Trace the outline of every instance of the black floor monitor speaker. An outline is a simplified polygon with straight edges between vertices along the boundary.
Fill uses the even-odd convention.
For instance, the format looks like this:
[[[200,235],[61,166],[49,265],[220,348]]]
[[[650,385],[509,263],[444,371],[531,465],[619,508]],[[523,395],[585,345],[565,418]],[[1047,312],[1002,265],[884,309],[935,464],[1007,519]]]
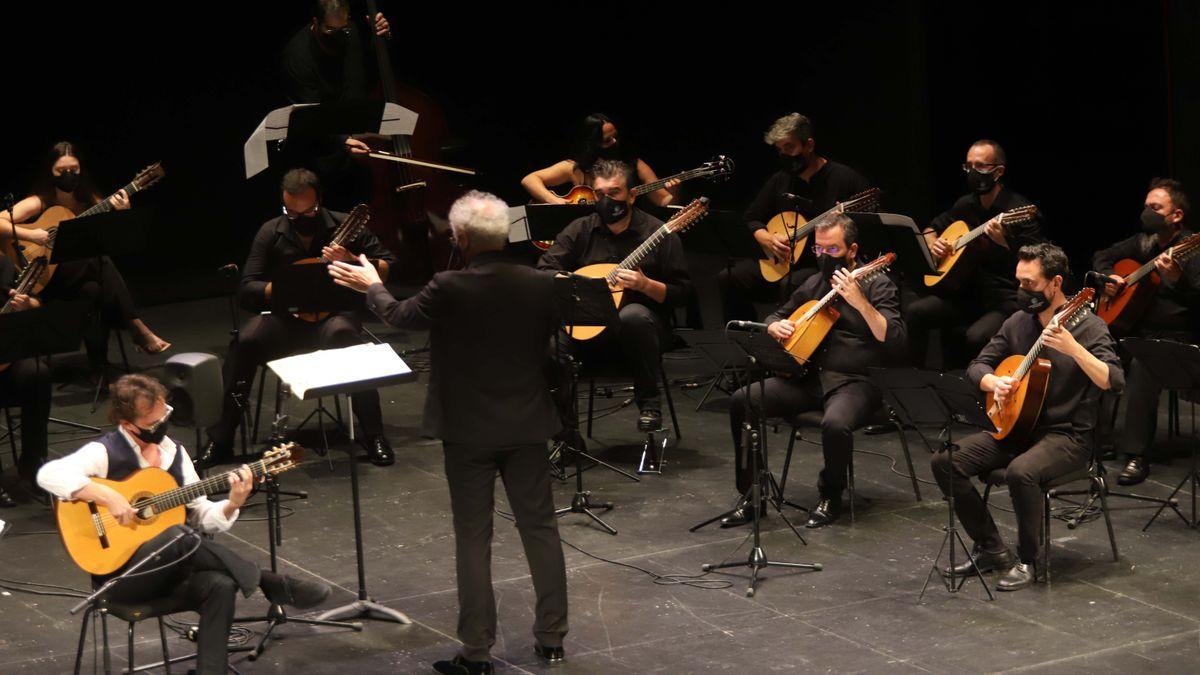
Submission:
[[[182,353],[169,358],[165,363],[163,383],[168,391],[168,399],[174,410],[171,420],[176,425],[206,428],[215,424],[221,416],[223,397],[223,388],[220,364],[217,356],[206,353]]]

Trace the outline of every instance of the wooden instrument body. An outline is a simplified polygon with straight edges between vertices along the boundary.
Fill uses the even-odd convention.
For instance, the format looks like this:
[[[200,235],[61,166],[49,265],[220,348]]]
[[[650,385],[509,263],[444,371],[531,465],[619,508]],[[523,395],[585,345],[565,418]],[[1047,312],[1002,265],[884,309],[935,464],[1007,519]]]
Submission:
[[[789,274],[792,267],[800,258],[807,245],[808,235],[796,238],[790,261],[778,261],[773,258],[759,260],[760,271],[764,279],[771,283],[777,282]],[[804,226],[807,222],[804,216],[797,212],[787,211],[776,215],[767,223],[766,228],[769,233],[782,235],[790,241],[795,230]]]
[[[970,246],[954,250],[949,255],[938,262],[937,270],[941,274],[924,276],[925,286],[931,288],[939,287],[944,289],[957,287],[961,283],[968,265],[956,265]],[[952,245],[972,229],[965,221],[958,220],[948,226],[938,238]]]
[[[100,505],[80,500],[70,501],[56,501],[56,520],[65,546],[70,557],[84,570],[95,575],[111,574],[125,565],[140,546],[172,526],[186,522],[186,505],[181,505],[139,520],[127,526],[119,525],[106,508]],[[138,501],[180,487],[167,471],[152,466],[138,471],[120,482],[97,478],[91,480],[116,490],[126,498],[134,508],[138,508]],[[98,532],[97,523],[102,518],[103,538]]]
[[[62,222],[75,218],[76,214],[66,207],[60,206],[53,206],[45,210],[33,223],[20,224],[21,227],[30,229],[51,230],[55,228]],[[26,260],[32,260],[44,256],[48,261],[51,254],[51,248],[46,245],[36,244],[29,242],[20,242],[24,250],[22,254]],[[46,270],[41,274],[41,279],[34,287],[34,292],[39,293],[44,289],[53,275],[57,265],[47,265]],[[3,247],[3,254],[15,262],[21,260],[17,253],[14,240],[5,240]]]
[[[595,338],[605,330],[607,326],[566,325],[564,329],[568,335],[577,340],[589,340]],[[605,278],[617,268],[618,264],[608,263],[599,263],[586,266],[577,270],[576,274],[590,278]],[[609,284],[615,305],[620,308],[623,298],[623,289]]]
[[[596,203],[597,199],[594,191],[591,187],[584,185],[575,185],[561,198],[570,204],[579,204],[583,205]]]
[[[1134,326],[1146,308],[1160,283],[1160,278],[1157,272],[1151,272],[1136,283],[1127,285],[1114,297],[1104,297],[1100,300],[1096,314],[1114,329],[1128,331]],[[1114,264],[1114,274],[1125,278],[1137,271],[1142,265],[1131,259],[1121,259]]]
[[[1051,365],[1049,360],[1039,357],[1023,378],[1017,382],[1006,403],[1002,406],[996,405],[994,394],[989,392],[986,398],[987,414],[997,429],[992,435],[998,440],[1023,437],[1032,431],[1042,409],[1047,391]],[[1018,355],[1008,356],[993,372],[998,377],[1011,376],[1020,366],[1025,357]]]
[[[799,307],[789,318],[795,328],[793,334],[783,342],[784,349],[801,365],[807,364],[830,331],[841,314],[835,309],[827,305],[807,319],[803,319],[804,315],[817,304],[819,300],[811,300]]]

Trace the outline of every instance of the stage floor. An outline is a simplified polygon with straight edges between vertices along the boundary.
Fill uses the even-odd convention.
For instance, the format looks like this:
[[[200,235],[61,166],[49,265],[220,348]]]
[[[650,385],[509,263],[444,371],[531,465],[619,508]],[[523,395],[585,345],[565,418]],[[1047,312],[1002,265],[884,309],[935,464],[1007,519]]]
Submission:
[[[560,673],[909,671],[1186,672],[1200,660],[1200,579],[1195,572],[1198,534],[1168,512],[1147,532],[1140,530],[1153,511],[1125,500],[1112,500],[1121,561],[1113,563],[1102,519],[1071,530],[1060,520],[1053,521],[1053,583],[988,599],[975,581],[951,595],[936,578],[922,600],[917,599],[941,540],[947,511],[934,486],[924,481],[916,502],[905,469],[896,435],[856,437],[856,452],[857,514],[819,531],[804,530],[804,546],[774,512],[765,522],[764,546],[771,559],[822,563],[822,572],[765,571],[756,596],[745,597],[746,574],[707,575],[731,584],[719,590],[657,584],[643,572],[599,561],[595,555],[662,574],[699,575],[701,563],[746,558],[749,529],[687,531],[690,526],[728,508],[735,499],[724,397],[695,412],[702,390],[676,388],[674,395],[685,439],[669,451],[663,476],[644,476],[638,484],[598,468],[584,473],[589,490],[617,506],[603,517],[620,531],[615,537],[600,531],[583,516],[568,515],[560,522],[568,568],[571,610],[566,663],[552,669]],[[286,625],[259,661],[233,660],[242,673],[431,672],[430,662],[454,655],[457,610],[451,522],[439,444],[419,436],[423,381],[382,391],[386,428],[399,458],[392,468],[361,465],[368,588],[373,598],[412,617],[411,626],[369,621],[361,632]],[[288,502],[279,559],[282,572],[319,577],[336,587],[329,608],[354,599],[356,582],[348,466],[342,444],[329,463],[316,459],[281,479],[285,489],[308,491],[308,500]],[[75,600],[4,592],[0,594],[0,673],[66,673],[72,667],[80,620],[67,612]],[[543,672],[532,650],[532,590],[519,539],[511,523],[497,516],[492,563],[500,622],[493,656],[501,672]],[[0,544],[0,577],[83,588],[88,579],[68,561],[45,508],[28,503],[0,512],[15,528]],[[215,299],[149,308],[145,320],[181,351],[224,351],[229,325],[225,302]],[[590,450],[631,471],[641,448],[634,406],[598,419]],[[224,542],[264,565],[268,563],[264,508],[249,506]],[[787,488],[792,501],[814,503],[820,448],[799,442]],[[104,409],[89,413],[91,392],[78,384],[55,389],[55,416],[103,425]],[[1188,462],[1177,458],[1171,466],[1158,466],[1139,492],[1163,497],[1182,478]],[[684,352],[667,359],[668,372],[674,379],[709,372],[712,366],[697,353]],[[53,428],[51,455],[68,453],[90,436]],[[157,632],[148,624],[139,629],[139,660],[158,660]],[[426,336],[383,329],[380,334],[399,347],[421,346]],[[919,479],[930,480],[927,451],[917,442],[912,449]],[[123,622],[112,623],[115,664],[124,664]],[[782,461],[786,428],[769,437],[774,465]],[[258,595],[240,603],[240,614],[258,614],[267,603]],[[1004,536],[1016,539],[1011,513],[995,511]],[[555,485],[556,503],[570,503],[572,483]],[[152,368],[163,360],[131,355],[137,368]],[[170,636],[173,654],[188,653],[193,645]],[[192,447],[192,430],[175,428],[172,436]],[[6,447],[2,445],[6,485],[14,479]],[[1011,508],[1003,489],[992,496],[994,506]],[[608,410],[620,398],[597,402]]]

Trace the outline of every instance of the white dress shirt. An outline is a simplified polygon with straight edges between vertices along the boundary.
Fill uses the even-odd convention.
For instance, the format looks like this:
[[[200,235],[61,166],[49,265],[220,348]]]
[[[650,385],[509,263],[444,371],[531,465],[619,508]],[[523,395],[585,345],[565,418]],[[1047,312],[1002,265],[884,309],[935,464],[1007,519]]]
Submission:
[[[108,456],[106,448],[99,442],[93,441],[88,443],[70,455],[49,462],[42,466],[37,475],[37,482],[46,491],[63,500],[70,500],[73,494],[91,482],[91,478],[106,478],[108,470]],[[189,525],[205,532],[216,533],[228,531],[241,511],[236,509],[230,518],[225,517],[224,508],[228,500],[213,501],[204,495],[186,504]],[[176,452],[182,453],[181,468],[184,485],[196,483],[200,480],[186,449],[165,436],[159,446],[160,453],[159,468],[167,471],[175,459]],[[124,428],[118,428],[120,435],[129,445],[137,459],[140,469],[151,466]]]

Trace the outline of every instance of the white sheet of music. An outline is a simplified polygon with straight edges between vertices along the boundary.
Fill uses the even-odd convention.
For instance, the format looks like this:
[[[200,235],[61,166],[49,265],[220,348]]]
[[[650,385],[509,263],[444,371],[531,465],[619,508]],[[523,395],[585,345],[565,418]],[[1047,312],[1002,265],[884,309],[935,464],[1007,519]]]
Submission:
[[[268,366],[292,392],[299,399],[313,398],[326,395],[350,393],[415,379],[416,375],[389,344],[364,344],[339,349],[323,350],[288,357],[268,362]]]

